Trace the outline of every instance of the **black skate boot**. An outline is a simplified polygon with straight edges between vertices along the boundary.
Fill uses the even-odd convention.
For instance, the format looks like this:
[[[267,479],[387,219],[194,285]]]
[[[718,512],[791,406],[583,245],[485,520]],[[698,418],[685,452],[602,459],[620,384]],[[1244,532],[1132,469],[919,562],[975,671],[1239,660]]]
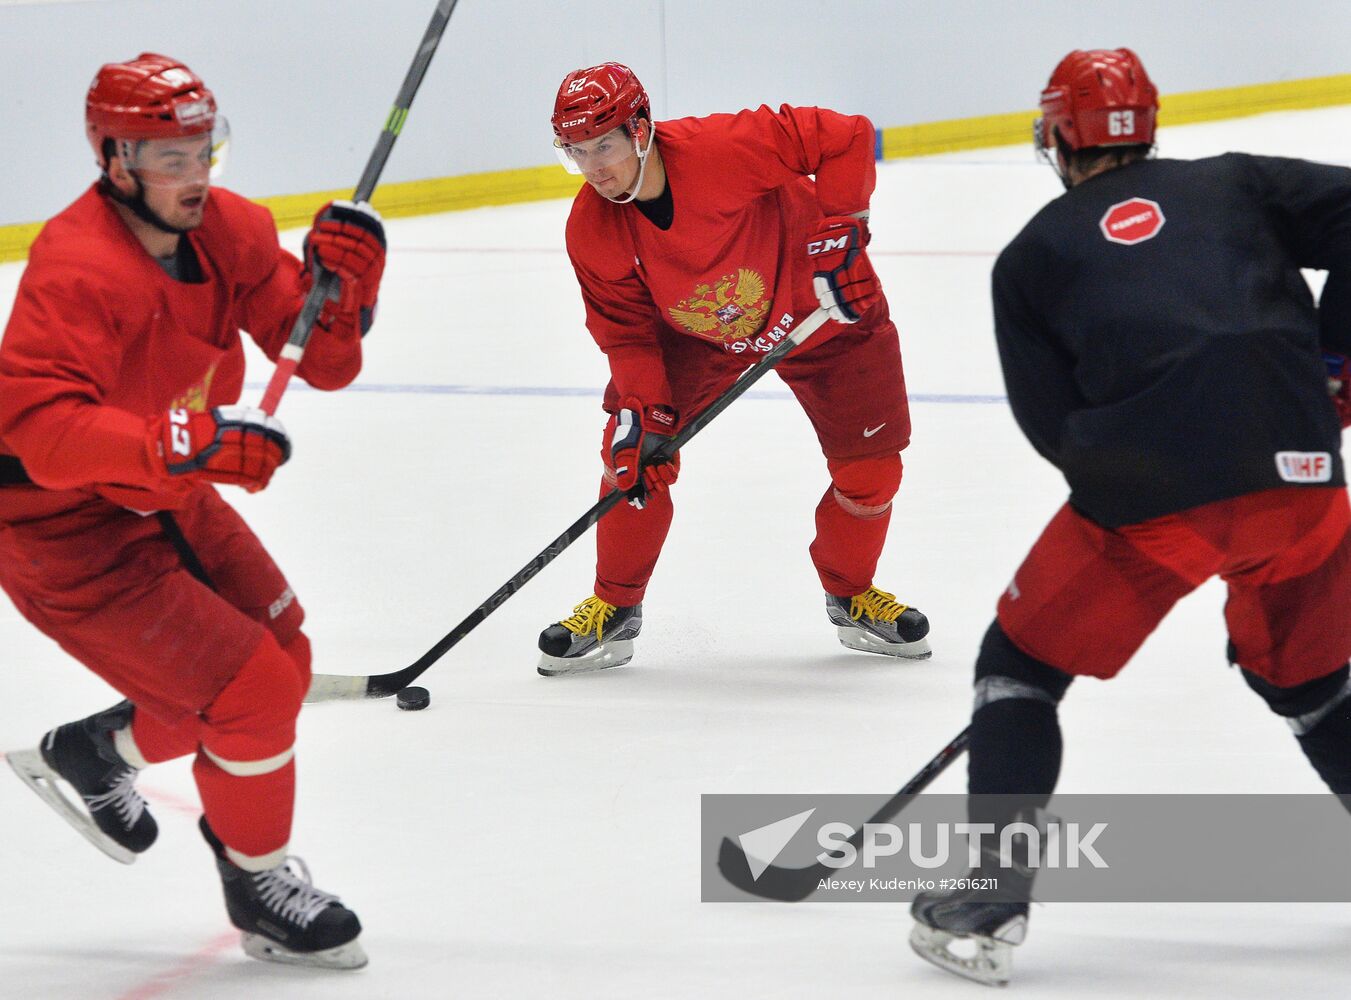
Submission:
[[[1029,906],[1027,902],[999,899],[989,890],[960,889],[922,893],[912,902],[911,913],[916,922],[909,939],[911,947],[920,957],[945,970],[986,985],[1003,986],[1008,985],[1012,964],[1011,947],[1022,944],[1026,936]],[[956,954],[947,946],[954,940],[970,940],[975,949],[969,954]],[[972,881],[980,885],[981,875],[973,873]]]
[[[633,655],[633,639],[640,633],[642,622],[642,604],[618,608],[593,595],[575,607],[571,616],[545,629],[539,637],[539,647],[542,653],[537,669],[541,675],[551,676],[600,670],[629,663]]]
[[[307,866],[298,858],[288,856],[282,864],[262,872],[249,872],[230,861],[222,844],[203,817],[199,822],[200,830],[214,852],[223,887],[227,910],[232,924],[243,932],[242,942],[245,952],[253,958],[288,964],[352,970],[366,966],[368,959],[357,939],[362,929],[356,914],[342,905],[337,896],[314,889]],[[299,872],[290,869],[293,862]]]
[[[118,753],[111,733],[129,726],[134,709],[128,700],[86,719],[60,726],[44,735],[39,749],[11,753],[6,757],[14,771],[49,805],[89,841],[115,860],[129,865],[155,842],[158,832],[157,823],[147,810],[145,801],[133,787],[138,772]],[[77,791],[86,808],[81,810],[61,790],[56,781],[61,778]]]
[[[826,594],[827,615],[836,626],[841,644],[852,649],[906,658],[923,659],[932,656],[928,638],[929,624],[925,615],[917,609],[896,601],[895,596],[872,587],[863,593],[849,598]]]

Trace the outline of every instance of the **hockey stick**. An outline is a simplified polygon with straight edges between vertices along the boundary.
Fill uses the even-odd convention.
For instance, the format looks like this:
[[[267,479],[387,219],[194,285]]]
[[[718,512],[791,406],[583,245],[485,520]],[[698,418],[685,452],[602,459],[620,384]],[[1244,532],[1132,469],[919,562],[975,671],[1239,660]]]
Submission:
[[[721,842],[717,865],[727,882],[747,893],[775,900],[789,902],[801,901],[815,891],[821,879],[834,875],[838,870],[819,863],[803,868],[767,866],[757,878],[752,874],[745,851],[728,837]],[[906,807],[912,798],[923,790],[968,748],[970,734],[968,725],[871,817],[858,827],[848,842],[856,849],[861,846],[865,825],[889,822]]]
[[[614,489],[605,495],[451,631],[412,664],[401,670],[377,676],[314,674],[305,702],[389,697],[407,686],[474,629],[526,583],[625,498],[625,493]],[[818,309],[807,317],[763,358],[739,377],[731,386],[687,423],[676,435],[643,464],[658,465],[665,462],[752,385],[771,370],[786,354],[813,334],[829,318],[826,309]]]
[[[440,0],[352,197],[355,203],[367,202],[373,193],[393,146],[405,123],[412,102],[439,44],[457,0]],[[298,367],[322,306],[336,290],[338,279],[332,272],[322,270],[313,283],[293,326],[287,342],[282,349],[261,403],[261,408],[269,415],[274,414],[287,385]]]

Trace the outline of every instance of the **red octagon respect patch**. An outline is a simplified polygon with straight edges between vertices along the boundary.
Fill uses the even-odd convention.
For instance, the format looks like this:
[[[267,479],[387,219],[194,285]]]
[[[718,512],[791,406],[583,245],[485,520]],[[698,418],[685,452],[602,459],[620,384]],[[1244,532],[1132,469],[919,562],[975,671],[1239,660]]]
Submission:
[[[1131,246],[1156,236],[1166,222],[1159,203],[1143,198],[1133,198],[1113,205],[1109,208],[1100,221],[1100,228],[1107,241]]]

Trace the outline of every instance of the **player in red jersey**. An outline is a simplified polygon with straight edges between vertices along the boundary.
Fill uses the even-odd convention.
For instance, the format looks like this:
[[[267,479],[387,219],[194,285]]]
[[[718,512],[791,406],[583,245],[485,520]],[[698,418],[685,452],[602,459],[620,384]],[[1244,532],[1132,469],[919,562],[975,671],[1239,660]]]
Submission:
[[[1346,359],[1351,345],[1351,169],[1299,160],[1232,153],[1190,161],[1152,158],[1158,94],[1135,53],[1125,49],[1072,52],[1057,66],[1042,96],[1037,149],[1055,165],[1067,191],[1042,209],[1000,255],[993,272],[995,330],[1011,409],[1031,444],[1063,473],[1071,490],[1002,595],[976,662],[968,779],[972,819],[1002,832],[1021,811],[1044,809],[1058,780],[1063,748],[1057,706],[1076,677],[1113,678],[1178,601],[1214,576],[1225,581],[1230,657],[1249,686],[1292,728],[1301,751],[1333,793],[1351,795],[1351,520],[1341,449],[1341,428],[1351,421]],[[912,946],[934,964],[985,983],[1007,983],[1011,948],[1025,938],[1034,858],[1023,857],[1019,868],[991,865],[971,881],[997,887],[922,894],[915,900]],[[1316,308],[1301,267],[1329,272]],[[953,938],[975,939],[961,954],[947,948]]]
[[[88,94],[85,125],[102,177],[73,204],[47,223],[33,246],[0,350],[0,584],[26,618],[126,697],[118,706],[47,732],[38,749],[9,755],[14,770],[95,845],[127,864],[154,842],[158,830],[133,782],[147,764],[190,755],[203,806],[202,831],[217,857],[229,914],[254,957],[344,968],[365,964],[356,915],[286,864],[294,799],[296,718],[311,675],[301,604],[263,546],[215,488],[222,483],[261,491],[290,453],[290,442],[279,420],[238,404],[244,373],[242,329],[275,361],[319,267],[339,276],[341,295],[325,305],[298,373],[317,389],[341,389],[357,375],[384,264],[383,226],[369,206],[335,202],[321,210],[307,239],[305,263],[281,249],[268,211],[210,183],[227,137],[212,94],[192,71],[174,59],[148,53],[100,68]],[[62,793],[58,778],[75,788],[84,809]]]
[[[542,632],[539,671],[549,676],[626,664],[642,622],[642,600],[671,522],[679,456],[667,464],[643,467],[644,459],[819,305],[829,308],[832,320],[777,367],[816,429],[831,478],[816,512],[816,537],[810,552],[842,643],[851,648],[917,659],[930,655],[927,618],[874,586],[873,578],[902,474],[901,451],[909,442],[910,422],[897,332],[866,252],[868,204],[875,183],[874,130],[865,117],[792,106],[653,123],[644,87],[626,66],[608,63],[571,72],[560,85],[552,121],[560,161],[588,182],[577,195],[567,227],[567,245],[585,303],[588,329],[610,363],[611,378],[602,404],[610,416],[603,435],[603,492],[618,487],[631,497],[598,523],[595,591],[567,618]]]

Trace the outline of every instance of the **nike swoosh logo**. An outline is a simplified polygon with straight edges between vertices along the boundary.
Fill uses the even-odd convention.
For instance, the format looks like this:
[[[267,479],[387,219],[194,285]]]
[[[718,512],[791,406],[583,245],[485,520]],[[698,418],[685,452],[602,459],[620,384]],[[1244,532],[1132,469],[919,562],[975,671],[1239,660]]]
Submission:
[[[872,437],[884,427],[886,426],[886,422],[883,423],[872,428],[865,428],[862,435],[866,438]]]

